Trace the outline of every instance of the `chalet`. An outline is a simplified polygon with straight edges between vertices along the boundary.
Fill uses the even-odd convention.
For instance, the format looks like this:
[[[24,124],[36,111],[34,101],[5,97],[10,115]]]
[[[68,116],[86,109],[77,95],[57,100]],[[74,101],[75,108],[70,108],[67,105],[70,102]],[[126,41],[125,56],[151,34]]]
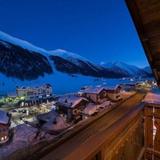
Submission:
[[[91,116],[99,112],[98,111],[97,105],[96,105],[93,103],[89,103],[83,111],[83,114],[89,116]]]
[[[119,86],[117,86],[113,88],[106,88],[107,95],[109,100],[113,101],[117,101],[122,100],[121,93],[122,88]]]
[[[97,104],[100,104],[108,100],[108,99],[112,101],[117,101],[121,99],[121,93],[120,95],[121,87],[119,86],[114,87],[116,88],[99,87],[92,88],[94,87],[87,88],[83,90],[82,90],[79,92],[78,93],[80,96],[88,98],[88,99]]]
[[[40,124],[48,123],[48,122],[52,123],[56,123],[56,119],[58,115],[53,109],[52,111],[51,111],[47,113],[40,114],[37,116],[37,120],[38,120]]]
[[[41,127],[41,129],[46,131],[47,132],[51,134],[57,134],[61,132],[63,130],[68,127],[67,123],[65,121],[64,117],[61,117],[58,113],[53,110],[51,111],[50,112],[38,115],[37,118]]]
[[[66,115],[67,117],[67,121],[74,121],[76,122],[82,119],[82,115],[81,114],[84,109],[86,106],[88,102],[88,100],[86,98],[77,96],[78,95],[69,94],[67,95],[65,95],[58,98],[57,103],[57,108],[59,112]]]
[[[11,121],[11,115],[4,111],[0,110],[0,144],[2,144],[6,143],[9,139],[9,129]]]
[[[99,103],[100,103],[106,99],[107,97],[106,89],[102,87],[98,87],[92,88],[94,87],[90,87],[83,90],[80,90],[78,93],[79,96],[84,97],[88,99],[94,103],[98,104]]]

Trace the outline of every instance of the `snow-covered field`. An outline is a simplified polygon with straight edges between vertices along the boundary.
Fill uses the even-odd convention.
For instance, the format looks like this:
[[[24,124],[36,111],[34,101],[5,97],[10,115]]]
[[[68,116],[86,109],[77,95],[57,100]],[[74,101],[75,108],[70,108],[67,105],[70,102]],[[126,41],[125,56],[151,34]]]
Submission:
[[[75,92],[80,90],[81,87],[86,86],[95,86],[100,85],[115,86],[116,84],[123,83],[131,82],[128,80],[116,79],[112,79],[96,78],[87,76],[77,75],[72,76],[64,73],[58,72],[56,72],[50,75],[45,75],[45,77],[41,77],[35,80],[27,81],[22,81],[15,78],[9,78],[1,74],[0,75],[0,95],[11,94],[9,93],[14,93],[16,89],[16,86],[37,86],[41,85],[45,83],[48,83],[52,85],[54,94],[62,94]]]

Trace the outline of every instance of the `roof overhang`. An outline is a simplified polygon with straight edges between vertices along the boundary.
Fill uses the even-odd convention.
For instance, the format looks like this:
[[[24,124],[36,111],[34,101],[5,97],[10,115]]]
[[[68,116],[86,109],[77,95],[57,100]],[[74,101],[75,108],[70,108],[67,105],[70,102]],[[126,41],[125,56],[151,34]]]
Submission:
[[[126,0],[127,5],[130,12],[138,33],[147,57],[158,85],[160,86],[160,0]]]

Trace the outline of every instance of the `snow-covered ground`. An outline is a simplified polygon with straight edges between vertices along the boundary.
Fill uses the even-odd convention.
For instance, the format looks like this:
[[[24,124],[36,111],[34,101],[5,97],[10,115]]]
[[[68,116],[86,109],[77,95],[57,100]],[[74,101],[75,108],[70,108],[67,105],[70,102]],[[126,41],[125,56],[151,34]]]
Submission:
[[[41,85],[45,83],[48,83],[52,85],[54,94],[60,94],[71,93],[79,91],[81,87],[86,86],[94,86],[101,85],[114,86],[121,83],[129,83],[130,81],[126,79],[127,80],[117,79],[110,79],[98,78],[88,77],[90,76],[74,75],[75,76],[68,75],[64,73],[58,72],[56,72],[50,75],[46,75],[35,80],[27,81],[28,80],[22,81],[15,78],[9,78],[1,74],[0,75],[0,95],[4,95],[10,93],[14,93],[16,89],[16,86],[37,86]]]
[[[24,148],[32,144],[35,134],[36,136],[37,129],[35,128],[33,128],[27,125],[23,124],[24,125],[20,125],[16,127],[15,132],[15,133],[11,142],[9,145],[7,145],[0,147],[0,160],[6,159],[6,157],[7,157],[20,149]]]
[[[14,134],[12,139],[9,145],[5,145],[0,147],[0,160],[8,159],[12,159],[13,158],[17,160],[18,159],[24,157],[26,157],[26,155],[30,154],[36,150],[39,148],[37,147],[42,147],[44,141],[49,141],[51,140],[56,136],[48,134],[44,132],[41,132],[38,137],[39,138],[35,138],[37,134],[38,130],[38,129],[33,127],[26,124],[22,124],[15,127],[15,129]],[[12,156],[12,158],[8,158],[11,156]]]

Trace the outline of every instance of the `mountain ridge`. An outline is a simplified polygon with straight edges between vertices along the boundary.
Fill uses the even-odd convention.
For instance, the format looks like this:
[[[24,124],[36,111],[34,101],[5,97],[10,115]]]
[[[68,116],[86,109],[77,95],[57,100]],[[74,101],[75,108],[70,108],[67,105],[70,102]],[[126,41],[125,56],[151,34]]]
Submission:
[[[111,61],[113,62],[108,62],[103,64],[104,67],[110,68],[115,70],[120,71],[127,75],[132,76],[137,76],[139,75],[143,77],[148,76],[150,77],[151,72],[149,72],[149,67],[150,68],[149,66],[145,67],[148,68],[148,70],[144,68],[136,67],[138,66],[128,64],[120,61]]]
[[[45,74],[53,74],[59,72],[66,73],[70,75],[76,74],[80,75],[96,77],[113,78],[117,78],[134,76],[128,72],[124,68],[119,66],[118,71],[116,66],[111,66],[113,67],[99,65],[94,63],[87,59],[77,54],[67,51],[60,49],[55,50],[51,51],[48,51],[39,47],[37,47],[28,42],[11,36],[1,31],[0,32],[0,73],[1,73],[9,77],[13,77],[17,78],[21,80],[31,80],[36,79],[41,76],[45,76]],[[142,70],[138,72],[138,67],[136,75],[142,74],[142,76],[147,76],[148,74],[147,72]],[[127,67],[136,68],[130,65]],[[135,76],[135,71],[134,74]]]

